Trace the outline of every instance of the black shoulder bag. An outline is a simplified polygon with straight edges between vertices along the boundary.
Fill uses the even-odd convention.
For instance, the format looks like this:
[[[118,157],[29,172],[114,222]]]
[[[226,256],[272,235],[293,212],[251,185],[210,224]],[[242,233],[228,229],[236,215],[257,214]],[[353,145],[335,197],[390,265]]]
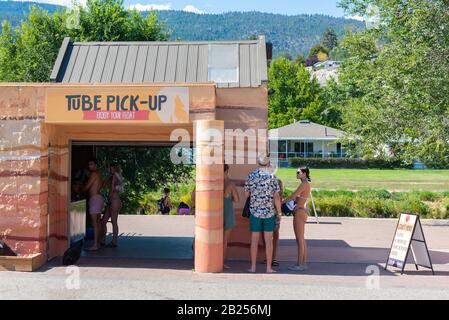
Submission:
[[[248,218],[250,217],[250,197],[251,196],[247,197],[242,213],[242,215],[243,217]]]

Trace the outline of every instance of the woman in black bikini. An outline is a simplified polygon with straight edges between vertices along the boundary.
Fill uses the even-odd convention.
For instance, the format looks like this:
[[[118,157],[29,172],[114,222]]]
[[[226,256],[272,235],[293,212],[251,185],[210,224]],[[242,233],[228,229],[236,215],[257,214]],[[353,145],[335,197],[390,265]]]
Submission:
[[[307,222],[309,209],[307,207],[309,195],[311,191],[310,178],[310,170],[306,167],[302,167],[297,170],[297,178],[301,180],[301,184],[291,196],[285,199],[284,204],[292,200],[296,200],[296,205],[293,212],[294,218],[293,223],[298,249],[298,259],[296,265],[289,267],[289,270],[294,271],[303,271],[307,269],[306,263],[307,257],[307,247],[305,239],[305,225]]]

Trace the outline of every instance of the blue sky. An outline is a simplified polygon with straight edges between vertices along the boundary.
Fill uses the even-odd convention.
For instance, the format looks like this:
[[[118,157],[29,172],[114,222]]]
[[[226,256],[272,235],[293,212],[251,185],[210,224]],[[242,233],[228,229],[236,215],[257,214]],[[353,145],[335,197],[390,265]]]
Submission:
[[[182,10],[200,13],[217,13],[233,11],[260,11],[265,12],[287,14],[292,15],[305,13],[310,14],[317,13],[335,16],[343,16],[343,11],[337,7],[338,0],[272,0],[268,1],[264,0],[124,0],[125,6],[134,6],[138,9],[144,9],[153,8],[165,10],[169,9],[176,10]],[[56,4],[69,5],[73,0],[33,0],[35,1]],[[78,0],[78,2],[85,3],[86,0]]]

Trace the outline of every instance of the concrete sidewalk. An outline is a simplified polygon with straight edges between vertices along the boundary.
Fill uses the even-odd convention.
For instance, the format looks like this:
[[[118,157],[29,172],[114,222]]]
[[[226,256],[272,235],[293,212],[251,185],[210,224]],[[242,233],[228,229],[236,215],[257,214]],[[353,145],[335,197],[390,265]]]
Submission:
[[[91,253],[82,257],[76,268],[64,268],[59,260],[54,260],[35,273],[0,272],[0,298],[7,299],[21,298],[74,299],[269,299],[449,299],[449,226],[442,224],[424,223],[424,232],[430,249],[436,275],[425,269],[416,272],[414,265],[408,265],[403,276],[395,269],[383,270],[396,225],[397,220],[383,219],[320,218],[321,224],[308,223],[306,233],[309,246],[309,270],[301,273],[289,272],[288,268],[297,257],[291,218],[284,218],[281,227],[281,243],[279,255],[280,266],[275,274],[265,274],[263,263],[258,264],[258,274],[247,274],[248,261],[229,261],[231,269],[219,274],[196,274],[192,269],[191,248],[194,224],[193,217],[159,216],[120,216],[121,235],[120,249],[105,249],[97,254]],[[79,287],[70,287],[72,277],[79,274]]]

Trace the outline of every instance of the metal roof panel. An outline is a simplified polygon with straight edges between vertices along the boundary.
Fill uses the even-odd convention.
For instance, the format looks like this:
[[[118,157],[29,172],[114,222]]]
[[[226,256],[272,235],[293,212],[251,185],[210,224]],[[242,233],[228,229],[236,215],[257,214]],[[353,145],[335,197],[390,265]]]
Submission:
[[[251,87],[257,87],[267,80],[266,53],[265,38],[261,36],[259,40],[229,41],[162,42],[69,42],[70,38],[65,38],[52,72],[51,80],[56,82],[77,83],[167,83],[200,83],[209,81],[209,46],[216,45],[238,45],[239,64],[238,65],[239,73],[237,82],[223,83],[218,84],[220,88]]]

